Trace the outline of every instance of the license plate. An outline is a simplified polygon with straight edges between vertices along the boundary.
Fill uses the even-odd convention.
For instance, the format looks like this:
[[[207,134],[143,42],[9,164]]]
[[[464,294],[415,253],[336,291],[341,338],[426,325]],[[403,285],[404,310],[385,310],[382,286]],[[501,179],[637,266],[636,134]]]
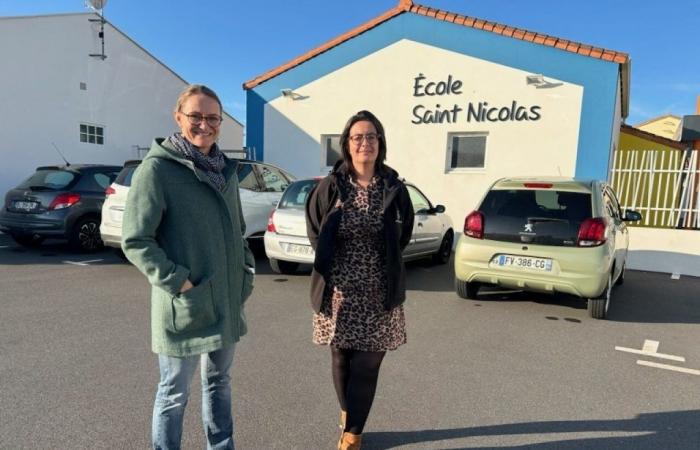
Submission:
[[[552,271],[552,261],[551,259],[522,256],[512,255],[499,255],[497,261],[497,266],[510,267],[516,267],[533,270],[544,271]]]
[[[36,202],[20,201],[15,201],[14,204],[14,208],[20,210],[30,211],[36,209],[37,204]]]
[[[286,249],[287,253],[292,255],[303,256],[308,256],[314,254],[313,248],[309,245],[291,244],[287,244]]]

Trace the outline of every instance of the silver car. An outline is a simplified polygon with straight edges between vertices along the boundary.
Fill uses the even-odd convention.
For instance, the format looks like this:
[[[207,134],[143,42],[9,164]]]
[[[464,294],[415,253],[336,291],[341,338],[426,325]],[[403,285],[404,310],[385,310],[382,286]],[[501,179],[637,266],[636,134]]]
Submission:
[[[304,207],[308,195],[319,182],[321,178],[297,180],[289,185],[269,217],[267,229],[264,236],[264,245],[272,270],[278,273],[290,274],[296,272],[300,264],[313,264],[314,252],[307,237]],[[433,205],[423,193],[414,185],[406,183],[415,213],[415,221],[411,240],[403,254],[404,261],[429,257],[435,264],[444,264],[449,261],[454,241],[454,233],[451,219],[447,216],[443,205]]]

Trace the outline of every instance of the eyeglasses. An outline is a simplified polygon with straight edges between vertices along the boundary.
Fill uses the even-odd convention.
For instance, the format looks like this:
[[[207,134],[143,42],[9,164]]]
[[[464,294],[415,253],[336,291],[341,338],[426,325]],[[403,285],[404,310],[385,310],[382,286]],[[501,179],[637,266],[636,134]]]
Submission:
[[[216,127],[220,125],[222,121],[222,117],[217,115],[212,115],[204,116],[198,113],[193,113],[189,114],[180,112],[188,118],[189,123],[194,124],[192,125],[197,125],[201,124],[202,120],[205,120],[210,127]]]
[[[366,134],[358,134],[349,136],[349,140],[355,144],[360,145],[366,139],[367,143],[371,145],[376,143],[379,138],[381,138],[381,134],[371,133]]]

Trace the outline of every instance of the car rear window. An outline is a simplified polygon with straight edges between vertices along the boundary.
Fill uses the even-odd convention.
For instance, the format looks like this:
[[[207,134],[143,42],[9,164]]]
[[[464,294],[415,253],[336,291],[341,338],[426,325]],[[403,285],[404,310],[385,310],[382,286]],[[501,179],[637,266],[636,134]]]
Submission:
[[[306,200],[309,194],[318,183],[320,181],[315,179],[313,180],[307,180],[297,181],[288,186],[280,200],[278,208],[281,209],[287,208],[294,209],[304,209]]]
[[[116,178],[114,182],[117,184],[128,187],[131,185],[131,181],[134,173],[138,165],[134,165],[132,166],[125,166],[119,173]]]
[[[39,169],[17,187],[21,189],[44,190],[62,190],[69,186],[77,178],[77,174],[71,171],[58,169]]]
[[[520,190],[493,190],[489,192],[479,208],[484,216],[484,238],[501,241],[546,245],[575,246],[579,228],[582,222],[591,216],[591,195],[587,193],[550,190]]]

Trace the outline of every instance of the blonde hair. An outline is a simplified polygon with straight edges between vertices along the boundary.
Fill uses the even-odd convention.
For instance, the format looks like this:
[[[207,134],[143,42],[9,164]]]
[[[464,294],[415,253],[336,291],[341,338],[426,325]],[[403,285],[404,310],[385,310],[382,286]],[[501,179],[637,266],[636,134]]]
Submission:
[[[183,103],[190,97],[194,95],[201,94],[209,97],[213,99],[218,103],[221,113],[223,113],[223,109],[222,104],[219,98],[215,92],[211,89],[206,86],[197,84],[193,84],[187,86],[180,94],[178,97],[175,108],[175,112],[180,112]]]

